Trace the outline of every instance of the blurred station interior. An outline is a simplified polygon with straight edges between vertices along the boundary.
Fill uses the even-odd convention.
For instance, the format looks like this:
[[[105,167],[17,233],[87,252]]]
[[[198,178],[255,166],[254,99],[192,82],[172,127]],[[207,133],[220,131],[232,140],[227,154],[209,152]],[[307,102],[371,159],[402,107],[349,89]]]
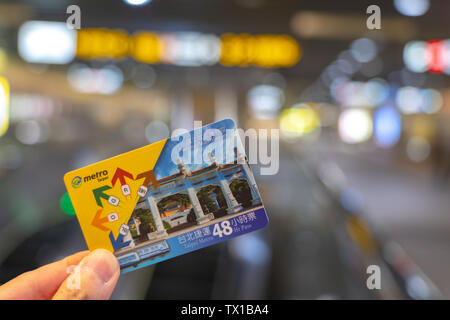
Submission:
[[[64,173],[170,136],[176,128],[192,129],[194,119],[207,123],[232,117],[241,129],[279,129],[279,171],[274,175],[259,175],[262,164],[252,166],[271,222],[262,230],[121,276],[113,299],[191,298],[220,299],[450,299],[450,2],[445,0],[344,1],[270,0],[13,0],[0,2],[0,284],[19,274],[86,248],[76,216],[64,213]],[[382,274],[380,291],[367,289],[368,265],[379,265]],[[74,11],[66,11],[71,4],[80,7],[81,29],[69,29],[66,22]],[[374,28],[368,6],[379,6],[381,29]]]

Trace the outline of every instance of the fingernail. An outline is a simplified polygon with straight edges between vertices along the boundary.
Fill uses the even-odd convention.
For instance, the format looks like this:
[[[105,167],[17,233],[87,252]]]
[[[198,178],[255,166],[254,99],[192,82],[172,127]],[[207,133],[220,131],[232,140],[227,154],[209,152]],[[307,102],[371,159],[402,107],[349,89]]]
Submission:
[[[118,262],[115,256],[110,252],[104,249],[97,249],[92,252],[86,257],[84,259],[81,264],[81,268],[88,268],[92,271],[96,273],[105,283],[109,281],[120,269]]]

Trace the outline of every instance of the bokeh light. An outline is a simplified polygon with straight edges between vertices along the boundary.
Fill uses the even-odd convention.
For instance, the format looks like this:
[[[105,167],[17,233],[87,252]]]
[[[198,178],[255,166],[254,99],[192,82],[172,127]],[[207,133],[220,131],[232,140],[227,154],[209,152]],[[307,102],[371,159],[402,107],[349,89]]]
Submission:
[[[85,65],[77,63],[71,66],[68,71],[67,78],[70,85],[76,90],[83,93],[113,94],[121,88],[123,83],[123,75],[121,69],[114,65],[110,65],[99,69],[91,68]]]
[[[299,104],[284,110],[283,111],[280,116],[280,130],[284,137],[289,138],[294,138],[303,136],[312,132],[319,128],[320,124],[319,117],[315,110],[311,108],[306,104]]]
[[[144,5],[152,1],[150,0],[124,0],[125,2],[125,3],[135,6],[139,6]]]
[[[44,142],[48,139],[49,135],[49,128],[45,123],[34,120],[26,120],[18,123],[15,130],[15,134],[17,139],[22,143],[28,145],[32,145]]]
[[[414,72],[425,72],[429,63],[427,57],[425,49],[425,41],[409,41],[405,46],[403,50],[403,58],[404,62],[408,69]]]
[[[271,119],[277,116],[284,102],[284,95],[283,91],[279,88],[275,86],[267,85],[258,85],[249,90],[247,97],[247,102],[250,109],[252,115],[257,118],[262,119]]]
[[[375,111],[374,116],[374,131],[375,141],[377,145],[384,148],[388,148],[394,146],[399,140],[401,135],[402,127],[402,120],[400,115],[394,108],[390,107],[383,107]]]
[[[169,63],[181,66],[192,66],[211,65],[217,63],[219,60],[221,52],[221,47],[220,40],[215,34],[207,34],[195,32],[178,32],[178,33],[162,35],[162,39],[164,43],[164,47],[162,59],[164,63]]]
[[[426,160],[430,154],[430,150],[431,148],[430,144],[428,140],[422,137],[418,136],[412,136],[408,141],[406,147],[406,152],[409,159],[414,162],[421,162]]]
[[[430,4],[429,0],[394,0],[394,5],[398,12],[406,16],[421,16],[425,14],[428,10],[430,6]]]
[[[28,62],[37,63],[66,64],[74,59],[76,51],[76,31],[68,28],[65,22],[33,21],[28,21],[20,27],[18,35],[18,51],[21,57]]]
[[[345,78],[337,78],[330,87],[330,91],[332,96],[336,102],[345,107],[374,107],[382,104],[388,97],[390,88],[388,84],[385,80],[376,78],[367,82],[353,81],[345,81]]]
[[[162,121],[158,120],[153,120],[150,124],[149,123],[145,129],[145,136],[147,140],[149,143],[153,143],[161,140],[166,139],[170,136],[170,131],[166,123]]]
[[[9,101],[10,99],[9,84],[5,78],[1,77],[0,78],[0,137],[5,134],[8,128],[9,124]]]
[[[373,40],[366,38],[361,38],[352,42],[350,46],[350,52],[355,60],[361,63],[366,63],[373,60],[376,57],[377,53],[377,48],[376,44]]]
[[[366,110],[360,109],[347,109],[342,112],[339,118],[339,122],[338,127],[340,138],[345,142],[351,144],[360,143],[368,140],[371,136],[373,132],[373,125],[370,113]]]
[[[395,100],[398,107],[402,113],[407,114],[426,113],[430,114],[438,112],[441,108],[443,104],[443,98],[440,92],[434,89],[423,89],[410,86],[406,86],[401,88],[397,91]]]
[[[134,67],[133,67],[132,71],[131,78],[134,84],[138,87],[144,89],[152,87],[155,82],[156,78],[156,73],[153,68],[147,65],[138,65]]]
[[[421,107],[424,103],[424,98],[419,88],[417,88],[410,86],[406,86],[408,87],[403,87],[398,90],[396,96],[396,103],[398,107],[404,114],[408,114],[419,113],[421,109]]]
[[[443,99],[442,94],[438,91],[434,89],[423,89],[422,93],[424,97],[424,104],[422,108],[423,112],[430,114],[438,112],[442,107],[443,105]]]

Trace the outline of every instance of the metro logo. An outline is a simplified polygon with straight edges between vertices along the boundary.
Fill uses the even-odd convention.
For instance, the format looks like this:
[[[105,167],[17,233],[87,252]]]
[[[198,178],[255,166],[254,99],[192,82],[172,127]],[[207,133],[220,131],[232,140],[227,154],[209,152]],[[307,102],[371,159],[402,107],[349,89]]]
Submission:
[[[107,170],[103,170],[87,176],[83,177],[83,181],[86,182],[88,182],[95,179],[99,179],[100,182],[108,177],[108,172]]]
[[[81,185],[82,180],[80,176],[77,176],[73,178],[72,181],[72,187],[75,188],[79,188]]]

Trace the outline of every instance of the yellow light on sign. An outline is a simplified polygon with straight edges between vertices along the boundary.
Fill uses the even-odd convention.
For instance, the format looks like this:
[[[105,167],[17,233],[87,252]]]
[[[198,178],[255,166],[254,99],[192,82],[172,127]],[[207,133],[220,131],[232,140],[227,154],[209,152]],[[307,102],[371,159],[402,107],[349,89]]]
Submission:
[[[119,29],[115,30],[101,29],[80,29],[77,33],[77,46],[76,57],[87,59],[116,58],[124,58],[127,56],[129,49],[129,38],[127,32]]]
[[[161,59],[161,54],[163,47],[162,43],[157,35],[149,32],[140,32],[134,34],[132,38],[132,44],[130,48],[130,53],[133,58],[138,61],[145,63],[158,63]]]
[[[6,79],[2,77],[0,77],[0,136],[4,135],[8,128],[9,124],[9,85]]]
[[[301,54],[301,50],[299,45],[295,39],[287,35],[260,35],[238,34],[232,34],[228,33],[221,36],[221,56],[220,63],[226,66],[243,66],[254,65],[264,67],[287,67],[295,65],[300,60]]]

